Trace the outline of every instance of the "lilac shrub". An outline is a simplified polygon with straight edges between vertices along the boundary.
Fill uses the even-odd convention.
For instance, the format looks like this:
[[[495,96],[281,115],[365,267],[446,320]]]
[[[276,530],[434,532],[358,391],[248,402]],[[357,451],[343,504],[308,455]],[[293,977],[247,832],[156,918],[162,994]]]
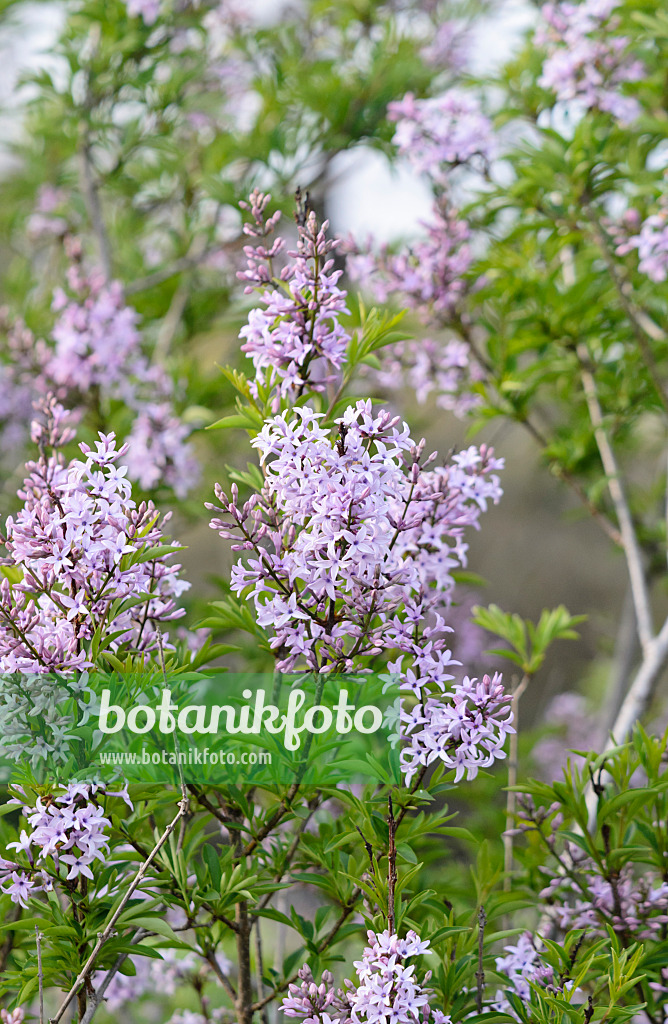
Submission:
[[[495,155],[496,141],[491,122],[482,112],[475,96],[461,89],[452,89],[439,96],[418,100],[409,92],[402,100],[389,103],[388,118],[397,124],[393,140],[401,156],[405,156],[418,172],[426,174],[430,179],[439,181],[446,172],[445,168],[469,163],[478,157],[486,165]]]
[[[4,434],[15,452],[24,445],[29,425],[27,418],[32,402],[52,392],[80,418],[88,416],[96,426],[106,422],[115,406],[130,411],[134,421],[128,433],[129,455],[127,462],[129,474],[147,492],[162,486],[171,489],[177,497],[184,498],[199,480],[199,467],[188,439],[191,430],[176,416],[174,384],[163,366],[151,364],[144,353],[137,311],[127,304],[119,281],[108,282],[99,268],[85,274],[81,262],[80,243],[68,238],[67,250],[71,260],[67,273],[67,291],[59,287],[54,290],[52,309],[56,316],[49,342],[37,340],[20,320],[9,326],[8,341],[13,362],[3,368],[6,401]]]
[[[277,237],[268,249],[263,243],[245,246],[248,268],[237,276],[246,283],[245,292],[260,291],[263,308],[253,308],[240,334],[244,341],[240,349],[252,360],[255,371],[253,393],[257,398],[259,381],[277,397],[301,395],[307,386],[314,391],[324,390],[332,379],[332,374],[341,367],[350,338],[340,323],[341,315],[348,312],[345,302],[346,294],[337,285],[343,271],[335,269],[331,254],[339,243],[326,237],[328,222],[318,225],[314,213],[310,211],[299,226],[297,250],[287,251],[284,239]],[[245,233],[255,238],[268,238],[279,220],[276,213],[265,222],[263,213],[271,197],[256,190],[242,206],[250,210],[253,221],[244,225]],[[285,253],[287,260],[274,280],[274,266]]]
[[[0,666],[4,672],[78,671],[92,666],[90,643],[96,631],[101,631],[101,649],[149,651],[155,647],[156,630],[184,614],[175,601],[189,585],[179,577],[179,565],[169,565],[168,555],[151,556],[152,549],[162,542],[164,522],[151,502],[137,505],[132,499],[126,468],[115,464],[127,453],[127,444],[117,450],[114,435],[101,435],[94,449],[82,443],[83,459],[66,463],[59,449],[74,437],[65,409],[52,396],[42,404],[43,419],[33,421],[32,439],[40,448],[39,460],[26,464],[28,473],[19,496],[24,506],[5,523],[5,564],[17,573],[13,583],[6,575],[0,586]]]

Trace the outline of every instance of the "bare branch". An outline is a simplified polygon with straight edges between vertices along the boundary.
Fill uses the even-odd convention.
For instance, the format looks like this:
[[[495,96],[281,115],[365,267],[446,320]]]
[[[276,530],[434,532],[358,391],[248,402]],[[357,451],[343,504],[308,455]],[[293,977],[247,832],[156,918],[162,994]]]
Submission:
[[[482,1013],[485,979],[483,959],[484,947],[484,937],[486,921],[486,913],[484,907],[481,905],[478,915],[479,928],[478,939],[478,968],[476,972],[476,1005],[478,1013]]]
[[[37,954],[38,971],[39,993],[39,1020],[40,1024],[44,1024],[44,979],[42,963],[42,949],[41,944],[42,936],[37,925],[35,925],[36,948]]]
[[[668,618],[657,636],[652,642],[650,648],[643,661],[623,702],[611,731],[613,739],[608,742],[606,749],[613,745],[624,741],[630,733],[634,724],[642,715],[646,709],[657,681],[668,660]]]
[[[54,1017],[50,1019],[50,1024],[58,1024],[65,1013],[71,1000],[77,993],[88,977],[103,946],[112,934],[115,925],[127,904],[147,873],[149,868],[172,833],[188,810],[188,799],[187,792],[182,787],[182,794],[179,802],[177,814],[166,827],[153,849],[132,880],[118,907],[103,930],[99,935],[91,953],[64,999]]]
[[[211,949],[205,956],[206,961],[210,966],[223,987],[234,1003],[237,1001],[237,994],[232,984],[222,970],[218,963],[214,952]]]
[[[517,785],[518,763],[519,711],[519,701],[529,682],[529,676],[525,673],[512,694],[512,703],[513,721],[515,732],[510,734],[508,768],[508,788],[506,810],[506,829],[503,836],[504,854],[504,891],[509,892],[511,888],[511,874],[513,866],[513,833],[514,823],[517,800],[517,793],[511,788]]]
[[[81,1024],[90,1024],[97,1010],[102,1003],[104,995],[107,989],[129,955],[128,953],[122,953],[108,971],[94,992],[89,993],[88,1007],[85,1014],[80,1023]],[[150,933],[144,929],[139,929],[132,938],[130,944],[137,945]]]
[[[582,384],[596,441],[608,484],[609,491],[618,519],[629,576],[640,641],[645,658],[649,650],[654,635],[648,589],[642,561],[642,556],[615,456],[605,428],[603,415],[599,401],[588,348],[583,342],[577,345],[577,352],[581,365]]]

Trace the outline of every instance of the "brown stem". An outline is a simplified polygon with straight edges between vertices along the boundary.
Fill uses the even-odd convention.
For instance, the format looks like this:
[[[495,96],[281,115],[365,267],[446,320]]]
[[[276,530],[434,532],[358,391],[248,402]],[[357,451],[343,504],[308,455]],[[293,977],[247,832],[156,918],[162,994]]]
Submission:
[[[235,916],[238,982],[236,1005],[236,1012],[238,1024],[252,1024],[253,1012],[253,1000],[250,949],[250,920],[248,914],[248,906],[246,901],[240,901],[236,906]]]
[[[529,676],[525,673],[512,695],[512,707],[515,732],[510,734],[508,769],[508,788],[506,810],[506,830],[503,837],[504,853],[504,891],[508,892],[511,888],[511,874],[513,866],[513,831],[517,800],[517,793],[511,788],[517,785],[518,765],[519,717],[519,701],[529,682]]]
[[[484,936],[486,921],[486,913],[483,906],[481,906],[478,915],[479,928],[478,943],[478,968],[476,974],[476,982],[477,986],[476,993],[476,1005],[478,1013],[482,1013],[485,978],[483,961],[484,941]]]
[[[394,814],[392,798],[391,793],[388,798],[389,813],[388,818],[389,833],[388,852],[388,928],[390,935],[395,934],[396,929],[395,898],[397,879],[397,858],[396,839],[397,823]]]

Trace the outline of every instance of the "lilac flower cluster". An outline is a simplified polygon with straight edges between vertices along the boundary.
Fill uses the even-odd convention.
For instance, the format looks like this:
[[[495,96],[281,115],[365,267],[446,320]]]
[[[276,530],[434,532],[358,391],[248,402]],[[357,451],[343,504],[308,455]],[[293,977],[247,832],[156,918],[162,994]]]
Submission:
[[[410,308],[416,309],[425,322],[440,324],[447,323],[466,289],[464,277],[474,260],[470,247],[470,230],[445,197],[441,196],[435,203],[431,220],[420,224],[426,231],[426,235],[411,246],[394,255],[384,248],[377,254],[353,252],[347,259],[347,270],[350,278],[369,287],[378,301],[384,302],[390,294],[398,293]]]
[[[133,308],[125,304],[121,284],[117,280],[107,284],[103,273],[98,270],[83,276],[79,261],[74,261],[67,270],[67,280],[71,296],[60,287],[55,290],[52,305],[53,311],[59,314],[52,331],[55,348],[44,369],[47,379],[57,386],[83,393],[100,387],[123,388],[130,373],[135,370],[134,362],[138,356],[141,338],[137,329],[138,315]]]
[[[374,254],[369,245],[364,252],[352,241],[347,243],[347,271],[350,278],[369,290],[378,302],[385,302],[390,295],[396,294],[406,306],[416,310],[423,322],[439,327],[449,326],[469,285],[465,277],[473,262],[468,224],[460,218],[445,196],[441,195],[435,202],[431,222],[423,222],[426,234],[412,245],[394,254],[384,247]],[[417,342],[400,342],[385,349],[381,355],[381,369],[375,373],[379,386],[393,390],[402,385],[414,388],[418,401],[422,402],[431,393],[435,393],[437,405],[464,417],[481,402],[472,387],[484,375],[468,344],[457,338],[446,339],[422,338]]]
[[[439,757],[461,777],[503,756],[502,748],[512,717],[498,675],[477,685],[468,679],[442,700],[454,661],[444,636],[446,628],[440,612],[450,604],[453,568],[466,562],[465,526],[477,527],[481,512],[501,494],[495,470],[503,466],[490,449],[471,449],[453,456],[452,465],[429,470],[422,456],[424,442],[415,445],[406,426],[383,410],[374,417],[370,401],[361,401],[345,411],[336,440],[320,424],[321,415],[304,406],[270,419],[252,444],[260,450],[266,486],[239,508],[236,486],[230,499],[218,486],[215,492],[222,507],[207,506],[217,513],[210,525],[224,538],[234,539],[233,549],[248,552],[232,569],[231,588],[254,602],[258,624],[269,630],[279,669],[292,672],[303,665],[316,672],[351,671],[384,653],[402,652],[387,668],[399,675],[401,688],[418,700],[415,707],[401,711],[407,745],[401,756],[407,781]]]
[[[114,793],[98,783],[69,783],[64,793],[43,798],[38,797],[34,806],[30,806],[15,798],[32,831],[22,830],[18,841],[8,844],[7,850],[14,848],[21,857],[21,863],[0,859],[0,889],[15,902],[26,908],[28,899],[40,892],[51,889],[55,879],[74,881],[81,876],[93,880],[92,865],[96,859],[104,862],[109,849],[108,833],[112,824],[104,815],[99,804],[99,797],[105,795],[123,798],[132,809],[126,788]]]
[[[419,700],[410,711],[402,706],[401,718],[403,735],[409,739],[401,752],[401,765],[408,785],[416,773],[438,760],[442,761],[448,769],[455,769],[455,782],[459,781],[465,774],[468,780],[474,779],[480,769],[491,766],[495,760],[505,758],[503,747],[508,734],[514,732],[511,707],[512,695],[505,693],[498,672],[491,678],[486,674],[481,681],[466,677],[441,699],[430,695],[433,682],[441,683],[439,677],[428,671],[424,676],[417,677],[410,688]],[[402,658],[388,667],[399,672]],[[407,683],[402,683],[403,690],[409,688]],[[422,659],[416,659],[416,664],[423,664]]]
[[[398,381],[414,390],[418,403],[423,404],[434,393],[437,406],[452,412],[458,417],[463,418],[480,405],[482,398],[470,389],[473,382],[482,379],[482,373],[467,344],[459,339],[453,338],[444,342],[427,337],[416,341],[399,342],[389,347],[382,361],[380,370],[375,371],[375,378],[382,389],[396,390]]]
[[[285,1016],[299,1018],[306,1024],[394,1024],[399,1020],[419,1024],[450,1024],[450,1018],[430,1005],[431,993],[424,987],[431,975],[429,971],[420,982],[416,976],[414,963],[408,966],[405,962],[430,951],[428,941],[422,941],[413,930],[402,939],[387,930],[379,934],[368,931],[369,946],[365,948],[361,960],[354,963],[359,983],[345,982],[346,990],[334,990],[331,972],[324,971],[320,986],[314,982],[310,969],[306,966],[299,972],[300,984],[291,984],[280,1008]]]
[[[285,1016],[300,1018],[304,1024],[350,1024],[351,998],[352,983],[346,982],[346,990],[333,988],[333,975],[327,970],[323,971],[320,985],[315,982],[310,968],[305,964],[298,972],[300,984],[291,983],[279,1009]]]
[[[518,938],[517,944],[504,947],[505,956],[496,958],[496,970],[506,975],[513,990],[522,1001],[529,1001],[531,993],[530,983],[550,985],[554,982],[554,971],[548,966],[544,965],[532,934],[527,932]],[[498,991],[496,995],[495,1010],[516,1016],[508,999],[502,991]]]
[[[342,366],[350,338],[338,320],[346,312],[346,294],[337,285],[342,271],[333,269],[334,262],[330,255],[339,243],[326,238],[328,221],[319,226],[312,210],[298,226],[297,250],[286,252],[292,262],[284,265],[278,278],[274,277],[274,262],[285,250],[285,241],[277,237],[269,248],[262,242],[254,246],[246,246],[247,270],[239,272],[238,277],[246,282],[245,293],[259,290],[264,308],[253,308],[239,336],[245,339],[240,349],[252,360],[255,370],[254,394],[260,381],[277,390],[279,396],[300,394],[308,383],[311,390],[323,390],[333,373]],[[253,222],[243,226],[246,234],[263,240],[273,231],[278,219],[277,213],[264,222],[264,211],[271,197],[256,190],[244,206],[251,211]]]
[[[137,328],[138,316],[133,308],[125,304],[121,284],[115,281],[107,284],[100,271],[83,275],[76,259],[68,270],[68,284],[73,296],[68,297],[62,289],[56,290],[52,308],[60,314],[51,333],[57,346],[44,369],[45,384],[51,388],[64,387],[66,395],[91,396],[101,403],[118,399],[135,413],[135,421],[128,438],[129,448],[128,473],[147,490],[161,483],[172,488],[178,497],[184,497],[197,481],[200,471],[186,439],[190,431],[175,415],[172,404],[174,388],[171,379],[161,367],[149,364],[141,349],[141,336]]]
[[[125,303],[121,285],[116,280],[108,284],[100,271],[83,274],[81,267],[81,250],[78,241],[70,239],[66,246],[72,261],[67,273],[69,295],[61,287],[55,290],[52,309],[58,314],[52,331],[53,347],[35,339],[20,321],[8,331],[8,352],[12,363],[3,367],[0,416],[17,435],[17,446],[25,435],[25,410],[30,408],[32,401],[52,391],[70,407],[82,412],[88,407],[96,420],[105,415],[111,402],[119,402],[132,411],[135,418],[129,437],[128,469],[130,476],[146,489],[164,485],[173,489],[178,497],[184,497],[198,480],[199,468],[187,440],[190,430],[176,415],[173,408],[174,388],[171,379],[161,367],[150,365],[143,352],[137,312]]]
[[[569,844],[567,855],[573,865],[573,871],[568,875],[555,875],[539,895],[546,901],[546,912],[560,929],[567,930],[586,928],[589,934],[605,936],[607,923],[620,933],[633,936],[634,940],[657,939],[668,923],[668,882],[654,881],[648,872],[638,879],[631,864],[626,864],[614,875],[605,878],[598,867],[578,849]]]
[[[388,104],[388,118],[398,124],[393,140],[400,154],[407,157],[418,172],[425,173],[434,181],[443,181],[448,168],[467,163],[478,157],[485,165],[493,158],[495,151],[495,139],[491,121],[481,111],[479,102],[473,95],[459,88],[453,88],[436,97],[416,100],[411,92],[400,101]]]
[[[9,474],[13,471],[25,450],[29,437],[29,420],[25,410],[30,410],[37,390],[41,389],[43,379],[42,370],[49,358],[49,351],[44,341],[38,340],[21,319],[11,320],[7,310],[3,309],[0,315],[0,328],[6,336],[6,351],[8,362],[0,364],[0,459]]]
[[[68,220],[58,212],[64,205],[67,195],[65,190],[47,183],[40,188],[34,210],[27,223],[27,232],[34,237],[63,237],[69,229]]]
[[[220,514],[210,525],[224,537],[241,538],[235,549],[255,552],[257,557],[239,561],[232,571],[232,588],[239,593],[247,591],[255,604],[259,624],[273,630],[272,646],[279,651],[281,669],[292,670],[302,660],[315,671],[350,670],[354,659],[374,655],[392,646],[412,652],[414,627],[429,609],[447,604],[452,584],[451,569],[465,561],[467,545],[463,542],[464,526],[476,526],[488,500],[496,502],[501,494],[495,470],[503,464],[490,451],[470,449],[453,457],[453,465],[428,472],[422,459],[423,443],[415,445],[405,424],[398,430],[398,420],[383,410],[374,417],[370,401],[360,401],[345,411],[336,440],[320,424],[321,416],[305,406],[269,420],[252,444],[260,450],[266,481],[264,489],[239,508],[234,488],[231,502],[218,486],[215,492],[223,507],[208,506]]]
[[[387,930],[379,934],[368,931],[369,946],[365,948],[361,961],[354,962],[360,984],[351,1000],[351,1024],[361,1024],[366,1021],[370,1024],[393,1024],[397,1021],[431,1022],[435,1024],[450,1024],[450,1018],[430,1006],[431,994],[423,985],[432,977],[429,971],[420,983],[415,976],[415,965],[406,966],[406,961],[429,952],[429,942],[423,940],[412,930],[402,939]]]
[[[630,123],[636,120],[641,111],[638,101],[620,91],[620,86],[641,80],[646,73],[645,64],[630,53],[630,38],[614,33],[620,22],[612,14],[618,6],[618,0],[585,0],[581,3],[573,3],[568,0],[545,4],[541,9],[547,25],[536,34],[536,43],[548,49],[539,83],[543,87],[555,93],[558,101],[565,102],[576,101],[586,109],[597,109],[608,112],[622,123]]]
[[[663,283],[668,277],[668,197],[663,197],[658,211],[650,215],[641,223],[637,234],[632,235],[626,239],[619,241],[616,249],[617,255],[624,255],[633,249],[637,249],[639,258],[639,268],[641,272],[646,274],[654,283]],[[638,216],[636,211],[628,211],[633,215],[639,220]]]
[[[71,671],[91,666],[86,646],[99,627],[103,646],[108,635],[111,648],[151,649],[155,643],[156,624],[169,622],[183,614],[174,601],[189,585],[179,578],[179,565],[169,565],[164,554],[153,558],[151,549],[164,540],[158,514],[152,503],[134,504],[125,469],[115,465],[128,449],[126,445],[117,450],[114,435],[101,435],[94,451],[84,444],[80,446],[86,460],[66,464],[58,449],[73,438],[65,410],[51,397],[42,404],[46,423],[34,420],[32,437],[40,449],[39,461],[27,463],[28,475],[19,496],[24,503],[17,515],[7,519],[5,545],[8,563],[21,571],[21,581],[13,584],[5,577],[0,584],[0,672],[24,672]]]

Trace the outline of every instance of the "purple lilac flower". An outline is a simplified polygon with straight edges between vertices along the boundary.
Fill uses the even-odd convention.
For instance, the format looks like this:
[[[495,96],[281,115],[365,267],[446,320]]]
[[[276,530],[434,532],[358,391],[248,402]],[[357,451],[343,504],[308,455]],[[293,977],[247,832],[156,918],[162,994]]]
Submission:
[[[260,291],[263,308],[253,308],[239,336],[245,340],[240,349],[252,360],[255,370],[254,395],[260,382],[277,389],[279,396],[300,394],[307,383],[312,390],[323,390],[333,373],[342,366],[350,337],[339,322],[340,315],[347,313],[346,294],[337,285],[343,271],[333,269],[334,262],[330,254],[340,242],[326,239],[327,220],[319,227],[314,212],[308,212],[304,223],[299,225],[297,249],[286,253],[291,260],[275,278],[274,262],[286,250],[282,238],[276,238],[268,249],[264,243],[245,247],[248,268],[237,275],[246,282],[245,292]],[[271,234],[278,219],[277,213],[264,222],[264,212],[270,197],[256,190],[242,207],[250,209],[254,223],[244,225],[245,233],[263,240]]]
[[[300,984],[291,984],[280,1008],[285,1016],[299,1018],[306,1024],[395,1024],[399,1021],[412,1022],[416,1024],[450,1024],[450,1018],[437,1009],[430,1007],[433,996],[424,986],[431,976],[429,971],[420,982],[414,964],[407,966],[406,961],[429,952],[429,943],[420,939],[412,930],[402,939],[387,930],[379,934],[368,931],[369,946],[364,949],[362,959],[354,964],[358,979],[357,986],[349,981],[345,982],[345,990],[334,990],[331,972],[324,971],[320,986],[314,982],[310,969],[306,966],[299,972]]]
[[[369,287],[376,298],[382,302],[391,294],[398,294],[411,308],[416,309],[424,322],[441,325],[447,322],[466,289],[465,275],[472,265],[473,257],[469,244],[471,234],[468,224],[460,218],[444,195],[435,201],[431,221],[421,223],[427,235],[394,255],[383,248],[377,255],[357,250],[353,242],[348,248],[347,270],[351,279]]]
[[[533,749],[531,756],[540,777],[548,781],[560,779],[569,759],[574,757],[572,750],[597,749],[597,737],[600,732],[600,725],[588,711],[586,701],[582,695],[571,692],[565,692],[554,698],[547,707],[545,714],[545,721],[550,727],[558,730],[557,734],[547,735],[540,739]]]
[[[644,63],[629,52],[630,38],[614,34],[620,20],[612,15],[618,4],[617,0],[585,0],[581,3],[564,1],[545,4],[541,9],[547,25],[536,34],[536,43],[548,49],[539,83],[543,87],[555,93],[558,101],[565,102],[576,100],[587,109],[597,109],[608,112],[622,123],[632,123],[641,113],[640,103],[620,91],[620,86],[641,80],[647,72]]]
[[[162,485],[170,488],[178,498],[184,498],[198,482],[200,475],[200,468],[192,453],[192,447],[186,442],[191,429],[178,418],[169,402],[149,402],[139,408],[132,428],[127,439],[128,448],[126,458],[129,476],[138,482],[144,490],[152,490]]]
[[[371,372],[381,389],[391,391],[402,385],[413,389],[417,400],[421,405],[433,394],[438,407],[453,412],[458,418],[463,418],[480,405],[482,398],[471,390],[471,384],[482,378],[482,373],[467,344],[456,338],[444,341],[428,337],[413,341],[400,342],[388,347],[381,357],[381,369]]]
[[[15,902],[26,908],[29,897],[52,887],[54,874],[69,881],[81,876],[92,880],[94,876],[91,867],[97,859],[103,863],[109,851],[108,833],[112,824],[104,815],[99,804],[100,795],[119,796],[131,805],[126,788],[119,792],[111,792],[103,785],[95,783],[72,783],[66,787],[64,792],[45,798],[39,795],[34,806],[21,804],[22,813],[32,831],[23,830],[18,841],[8,844],[7,850],[15,849],[23,863],[14,863],[3,859],[0,863],[0,889]]]
[[[515,731],[512,726],[511,695],[505,692],[498,672],[491,678],[487,675],[480,681],[466,677],[441,699],[429,696],[435,682],[439,682],[425,658],[419,662],[423,673],[414,679],[412,687],[404,680],[400,685],[403,690],[410,688],[420,701],[410,711],[402,700],[401,718],[403,735],[409,739],[401,752],[401,763],[407,785],[419,770],[439,760],[449,769],[455,769],[455,783],[466,775],[468,780],[474,779],[481,768],[490,767],[494,761],[506,757],[503,748],[507,735]],[[388,665],[391,671],[400,672],[402,659]]]
[[[416,100],[410,92],[400,101],[388,104],[388,118],[398,123],[393,140],[400,154],[408,159],[419,173],[426,173],[433,181],[442,181],[448,167],[468,163],[474,158],[480,158],[487,164],[495,154],[495,141],[491,121],[482,112],[478,101],[472,94],[455,87],[436,97]]]
[[[218,487],[216,494],[225,507],[208,506],[222,515],[210,524],[226,538],[241,535],[237,550],[254,551],[258,557],[239,561],[232,572],[232,588],[238,592],[247,592],[254,602],[260,624],[275,629],[272,645],[284,651],[281,666],[289,670],[301,660],[321,672],[348,664],[352,648],[361,657],[387,648],[383,638],[392,634],[395,645],[411,648],[406,636],[413,631],[404,620],[448,603],[452,584],[451,569],[465,561],[464,526],[475,526],[488,500],[497,501],[501,492],[493,470],[503,465],[488,449],[457,454],[451,466],[429,471],[421,464],[423,447],[412,442],[407,426],[383,411],[374,417],[370,402],[361,401],[344,412],[337,439],[319,425],[320,415],[305,406],[269,420],[252,444],[259,449],[266,479],[265,489],[239,509],[234,488],[232,503]],[[331,620],[327,608],[330,601],[341,601],[341,613]]]
[[[554,981],[553,969],[543,964],[533,936],[527,931],[518,938],[517,944],[504,947],[505,956],[496,958],[496,970],[506,975],[516,995],[524,1001],[529,1001],[531,993],[530,982],[547,985]],[[495,1009],[499,1012],[506,1013],[516,1016],[508,999],[502,991],[498,991],[496,995]]]
[[[148,490],[163,485],[171,487],[182,498],[199,479],[199,468],[187,439],[191,430],[176,417],[173,408],[174,386],[162,367],[151,366],[142,351],[137,312],[125,303],[121,285],[116,280],[108,283],[98,270],[84,276],[76,258],[68,270],[69,298],[61,288],[55,292],[53,307],[59,314],[52,333],[56,346],[43,371],[46,388],[66,388],[65,393],[72,396],[98,395],[98,401],[119,400],[135,412],[135,421],[128,439],[130,445],[128,463],[129,475]]]
[[[663,196],[660,202],[659,210],[642,221],[638,233],[619,243],[616,250],[618,255],[624,255],[632,249],[637,249],[639,258],[639,270],[647,275],[653,282],[662,283],[668,278],[668,197]]]
[[[433,66],[459,72],[464,71],[468,64],[470,53],[470,42],[465,28],[457,21],[451,20],[441,22],[429,43],[422,48],[420,52],[423,59]]]
[[[319,672],[351,671],[384,653],[400,654],[387,668],[399,674],[401,687],[420,701],[415,709],[403,708],[402,720],[408,744],[401,757],[407,781],[439,757],[461,778],[503,756],[502,747],[512,719],[499,677],[465,681],[443,698],[455,662],[446,644],[447,627],[440,613],[451,603],[452,569],[466,562],[465,526],[476,526],[489,501],[497,502],[501,492],[494,470],[503,466],[490,449],[472,447],[454,456],[451,465],[430,470],[422,456],[424,441],[416,446],[404,425],[383,410],[374,417],[370,401],[346,409],[335,438],[319,424],[322,416],[303,406],[269,420],[252,443],[260,450],[266,484],[240,508],[235,485],[230,498],[217,486],[219,507],[208,505],[217,514],[210,524],[222,537],[234,539],[233,549],[248,553],[233,567],[231,588],[254,602],[258,624],[269,630],[280,669],[291,672],[303,666]]]
[[[85,459],[66,465],[58,449],[73,438],[65,410],[51,397],[41,404],[45,422],[33,421],[33,439],[40,449],[39,461],[27,463],[28,475],[18,496],[24,503],[21,511],[7,520],[5,545],[8,563],[22,571],[22,581],[12,584],[6,577],[0,584],[0,670],[7,672],[77,671],[91,665],[86,647],[99,625],[113,637],[112,650],[124,645],[144,651],[154,646],[157,623],[167,623],[184,614],[174,601],[189,585],[179,578],[179,565],[169,565],[164,556],[144,561],[135,558],[163,540],[158,514],[152,503],[134,504],[125,468],[115,465],[128,449],[126,445],[117,450],[114,434],[101,435],[94,449],[80,444]],[[109,622],[112,605],[117,611]]]
[[[470,229],[442,195],[436,200],[431,221],[423,224],[426,236],[395,254],[384,247],[374,254],[368,246],[361,250],[353,241],[347,243],[347,271],[350,278],[368,288],[379,302],[385,302],[390,295],[396,294],[403,303],[416,310],[423,322],[441,328],[450,324],[469,285],[465,276],[474,261],[470,246]],[[482,370],[465,342],[457,338],[439,340],[428,337],[415,342],[400,342],[380,352],[381,369],[375,373],[379,384],[392,390],[405,384],[413,388],[420,403],[433,391],[438,405],[462,417],[480,404],[480,398],[473,390],[473,385],[483,377]]]
[[[81,269],[81,248],[77,239],[69,239],[67,249],[72,261],[67,273],[68,292],[56,288],[52,308],[57,315],[52,332],[53,347],[36,339],[20,320],[7,330],[9,363],[0,367],[0,420],[5,422],[2,436],[8,448],[20,449],[27,434],[26,412],[34,400],[51,392],[81,415],[87,406],[99,417],[110,402],[121,402],[134,413],[135,421],[129,437],[131,448],[128,460],[130,476],[147,489],[165,485],[183,498],[199,479],[199,467],[187,438],[191,430],[176,417],[173,406],[174,385],[163,368],[151,365],[143,352],[137,312],[125,303],[120,282],[107,282],[99,270],[86,274]]]
[[[646,872],[639,879],[635,874],[633,864],[623,865],[615,878],[603,877],[599,868],[588,858],[577,853],[574,863],[574,877],[559,874],[552,878],[539,895],[546,901],[546,912],[561,930],[584,928],[592,935],[606,935],[606,925],[610,925],[619,933],[633,936],[634,940],[656,939],[668,923],[668,883]]]

